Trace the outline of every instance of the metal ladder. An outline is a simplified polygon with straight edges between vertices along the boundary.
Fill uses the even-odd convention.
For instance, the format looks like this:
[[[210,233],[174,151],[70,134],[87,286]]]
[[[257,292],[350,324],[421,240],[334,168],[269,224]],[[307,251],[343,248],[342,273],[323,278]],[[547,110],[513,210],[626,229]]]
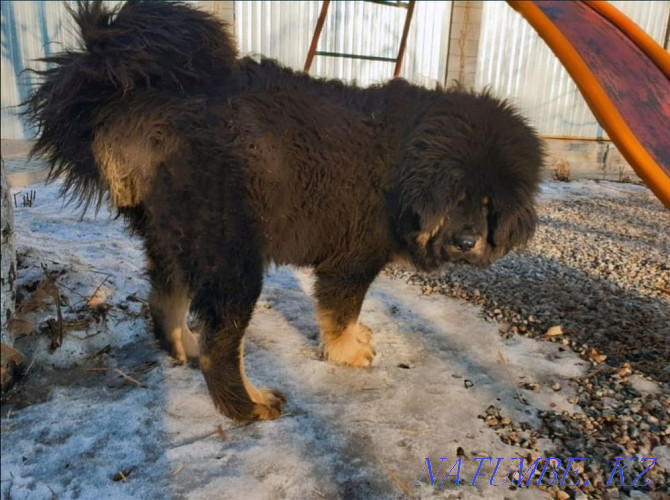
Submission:
[[[367,0],[372,3],[376,3],[393,7],[405,8],[407,10],[405,20],[400,46],[397,57],[393,58],[375,56],[330,52],[316,50],[330,4],[330,0],[324,0],[321,9],[304,67],[304,72],[309,73],[315,56],[339,57],[353,59],[390,62],[395,62],[395,66],[393,77],[399,77],[405,52],[408,34],[415,6],[415,0],[401,1]]]

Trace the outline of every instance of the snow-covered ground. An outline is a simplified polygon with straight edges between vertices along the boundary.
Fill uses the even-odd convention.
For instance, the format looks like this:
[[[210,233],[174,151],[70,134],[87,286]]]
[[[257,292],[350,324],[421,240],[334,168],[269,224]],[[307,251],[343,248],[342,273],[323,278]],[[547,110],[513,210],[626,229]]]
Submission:
[[[377,356],[371,370],[332,366],[319,358],[310,271],[286,268],[270,269],[246,339],[246,371],[255,383],[281,388],[290,399],[283,418],[241,426],[221,416],[214,409],[199,370],[176,365],[154,345],[146,321],[147,282],[143,275],[144,261],[140,242],[125,231],[122,222],[103,209],[97,217],[61,204],[57,185],[35,187],[34,205],[16,209],[17,244],[21,262],[19,280],[25,293],[40,303],[24,311],[24,321],[37,327],[54,314],[48,293],[35,293],[49,278],[59,292],[65,332],[60,346],[51,352],[49,335],[34,334],[16,342],[32,363],[27,378],[3,407],[2,430],[1,491],[3,498],[24,499],[60,498],[103,499],[143,498],[241,499],[312,498],[401,498],[409,491],[415,498],[503,498],[511,494],[509,488],[489,485],[492,467],[485,462],[475,486],[469,486],[477,466],[470,463],[476,457],[506,458],[500,468],[506,472],[522,449],[504,444],[482,418],[491,404],[501,409],[501,415],[536,426],[538,409],[580,411],[568,401],[573,395],[565,379],[585,373],[584,362],[559,344],[519,337],[506,340],[498,334],[499,325],[485,320],[477,307],[439,295],[422,296],[420,288],[381,275],[375,282],[364,303],[362,319],[373,331]],[[590,195],[603,189],[612,195],[629,188],[607,183],[545,183],[542,198]],[[428,456],[437,470],[441,456],[448,459],[439,474],[440,480],[460,455],[462,459],[460,486],[430,486],[426,471],[416,487]],[[544,488],[515,490],[514,498],[539,498]],[[539,392],[519,389],[519,382],[538,383]],[[540,451],[551,443],[538,443]],[[563,389],[551,389],[557,381]]]
[[[598,198],[625,198],[628,193],[649,193],[649,189],[643,185],[628,183],[621,183],[608,181],[588,180],[578,180],[580,181],[562,182],[554,181],[541,183],[540,198],[540,202],[548,202],[558,200],[566,200],[597,197]]]

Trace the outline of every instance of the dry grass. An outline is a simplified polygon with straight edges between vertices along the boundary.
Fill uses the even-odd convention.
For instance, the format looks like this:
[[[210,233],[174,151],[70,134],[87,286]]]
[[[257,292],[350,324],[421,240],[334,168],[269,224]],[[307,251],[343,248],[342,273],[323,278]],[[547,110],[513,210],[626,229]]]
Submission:
[[[568,162],[564,160],[557,160],[554,164],[552,168],[553,179],[563,182],[570,182],[571,171],[570,166]]]

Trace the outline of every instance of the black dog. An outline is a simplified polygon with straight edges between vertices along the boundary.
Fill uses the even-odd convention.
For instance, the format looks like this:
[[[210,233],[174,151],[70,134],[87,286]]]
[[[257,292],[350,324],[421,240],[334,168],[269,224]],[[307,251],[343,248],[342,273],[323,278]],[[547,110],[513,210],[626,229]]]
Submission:
[[[422,89],[399,79],[367,90],[296,73],[268,60],[237,59],[235,45],[218,20],[184,5],[161,2],[129,3],[112,13],[98,3],[82,3],[74,15],[80,31],[83,49],[46,58],[51,65],[27,104],[27,117],[40,128],[34,152],[47,158],[52,177],[65,176],[65,188],[86,205],[110,199],[145,241],[152,287],[151,307],[156,335],[178,360],[198,359],[216,406],[228,416],[240,420],[277,418],[286,400],[279,391],[255,388],[244,376],[243,336],[261,289],[265,267],[271,262],[314,267],[321,338],[326,358],[333,362],[367,368],[373,359],[370,330],[357,321],[366,290],[384,265],[397,257],[425,270],[450,260],[486,265],[532,237],[536,222],[534,200],[543,161],[542,147],[535,133],[509,105],[486,94]],[[202,334],[199,346],[184,322],[190,307],[198,317]]]

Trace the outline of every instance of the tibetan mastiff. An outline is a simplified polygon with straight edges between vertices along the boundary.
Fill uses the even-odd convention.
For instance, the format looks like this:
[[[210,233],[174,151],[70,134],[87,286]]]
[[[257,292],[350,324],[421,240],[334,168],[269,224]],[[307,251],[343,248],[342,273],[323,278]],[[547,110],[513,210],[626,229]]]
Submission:
[[[367,89],[297,73],[271,60],[239,59],[234,41],[220,20],[186,5],[168,2],[130,2],[111,10],[99,2],[83,2],[72,13],[79,29],[80,48],[47,57],[41,80],[26,104],[25,115],[37,129],[37,141],[32,153],[48,160],[52,178],[64,177],[64,190],[86,206],[111,202],[144,240],[151,286],[150,307],[157,339],[178,361],[198,360],[217,409],[238,421],[278,417],[286,400],[279,390],[254,387],[244,374],[243,337],[261,290],[266,267],[271,263],[314,267],[319,333],[325,358],[337,364],[368,368],[374,357],[370,330],[357,320],[366,291],[381,269],[392,260],[401,259],[427,271],[447,261],[486,265],[529,240],[537,223],[534,202],[543,163],[543,148],[535,132],[509,104],[486,93],[421,88],[399,79]],[[189,310],[197,316],[201,334],[198,342],[185,323]]]

